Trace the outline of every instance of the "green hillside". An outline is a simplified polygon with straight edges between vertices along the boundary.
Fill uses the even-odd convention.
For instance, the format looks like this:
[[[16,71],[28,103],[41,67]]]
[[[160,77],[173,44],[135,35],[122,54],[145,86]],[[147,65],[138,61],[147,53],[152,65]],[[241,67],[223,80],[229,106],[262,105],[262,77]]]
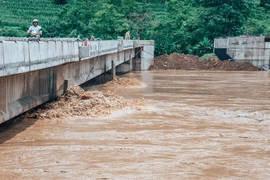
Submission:
[[[42,26],[48,26],[57,19],[57,13],[64,7],[60,5],[55,5],[52,0],[0,0],[0,28],[2,31],[0,35],[7,36],[26,36],[26,30],[31,24],[32,20],[36,18],[40,21]]]
[[[212,50],[213,44],[213,40],[217,37],[226,37],[244,35],[249,35],[254,36],[270,34],[270,0],[198,0],[104,0],[4,0],[0,0],[0,36],[4,36],[25,37],[27,29],[32,23],[33,19],[37,18],[42,26],[43,32],[42,37],[75,37],[79,36],[83,38],[93,35],[102,39],[117,39],[118,36],[124,36],[127,31],[130,31],[132,39],[153,39],[155,42],[155,54],[158,55],[166,53],[169,54],[176,52],[200,55]],[[57,5],[54,3],[62,3],[67,1],[67,5]],[[205,49],[198,54],[197,49]]]

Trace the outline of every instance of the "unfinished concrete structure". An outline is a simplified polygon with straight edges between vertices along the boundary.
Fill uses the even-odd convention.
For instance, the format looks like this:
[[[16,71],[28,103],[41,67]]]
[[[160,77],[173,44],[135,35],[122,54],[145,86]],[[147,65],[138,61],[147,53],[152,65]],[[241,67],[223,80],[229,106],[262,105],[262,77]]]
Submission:
[[[85,46],[80,42],[73,39],[43,39],[39,42],[28,42],[23,39],[18,38],[14,39],[0,38],[0,123],[4,122],[16,116],[50,100],[52,100],[64,93],[65,89],[72,85],[79,85],[88,81],[102,74],[106,74],[113,78],[117,72],[122,73],[134,70],[147,70],[153,61],[154,53],[154,41],[113,40],[109,41],[91,41]]]
[[[222,60],[226,60],[231,59],[238,62],[250,62],[254,65],[260,68],[262,68],[266,70],[269,70],[270,54],[270,37],[260,36],[258,37],[242,37],[222,38],[218,38],[214,40],[214,53]]]

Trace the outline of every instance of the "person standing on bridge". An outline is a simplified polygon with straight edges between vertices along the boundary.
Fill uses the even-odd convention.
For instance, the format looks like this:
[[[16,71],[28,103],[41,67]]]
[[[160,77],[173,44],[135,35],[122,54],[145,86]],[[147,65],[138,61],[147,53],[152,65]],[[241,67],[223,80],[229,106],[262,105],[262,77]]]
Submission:
[[[95,39],[95,38],[92,34],[89,39],[90,41],[94,41]]]
[[[31,26],[30,27],[27,32],[29,34],[31,35],[29,36],[37,36],[39,38],[41,34],[42,36],[42,30],[41,26],[38,25],[38,21],[39,20],[35,19],[32,21],[33,25]]]
[[[125,35],[125,39],[128,40],[130,40],[130,31],[127,31]]]

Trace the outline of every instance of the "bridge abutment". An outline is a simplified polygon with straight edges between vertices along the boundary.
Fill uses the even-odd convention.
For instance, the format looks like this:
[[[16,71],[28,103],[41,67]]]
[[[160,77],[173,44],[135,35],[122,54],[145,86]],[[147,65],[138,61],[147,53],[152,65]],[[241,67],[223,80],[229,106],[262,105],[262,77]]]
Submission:
[[[231,59],[237,62],[249,62],[253,64],[253,65],[263,69],[268,70],[270,69],[270,38],[266,36],[259,36],[257,37],[237,37],[223,38],[219,38],[215,39],[214,44],[214,53],[222,60],[226,60]]]

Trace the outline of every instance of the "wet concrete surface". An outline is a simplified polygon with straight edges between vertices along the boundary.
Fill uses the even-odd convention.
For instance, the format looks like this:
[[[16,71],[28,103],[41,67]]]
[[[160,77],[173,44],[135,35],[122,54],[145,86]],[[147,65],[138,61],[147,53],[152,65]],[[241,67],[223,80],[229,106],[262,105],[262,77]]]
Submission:
[[[150,101],[149,105],[146,110],[141,111],[131,110],[118,111],[107,117],[93,118],[78,117],[74,118],[45,120],[26,119],[10,125],[0,126],[0,171],[1,179],[270,179],[270,108],[269,104],[270,72],[241,72],[152,71],[126,74],[125,77],[136,77],[146,85],[140,88],[111,88],[107,87],[103,90],[109,89],[126,98],[144,98]]]

